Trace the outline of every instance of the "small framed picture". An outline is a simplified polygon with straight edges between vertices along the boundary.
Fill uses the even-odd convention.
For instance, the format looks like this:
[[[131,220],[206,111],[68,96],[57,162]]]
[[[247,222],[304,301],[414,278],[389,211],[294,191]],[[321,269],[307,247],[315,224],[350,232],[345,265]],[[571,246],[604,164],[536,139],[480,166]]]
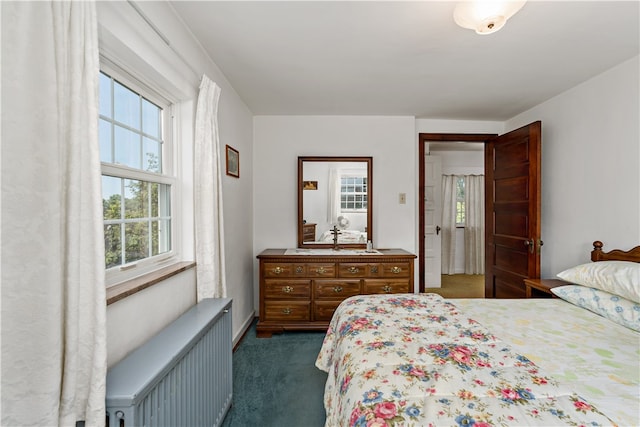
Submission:
[[[234,177],[239,178],[239,152],[230,146],[226,144],[226,174]]]
[[[318,182],[316,181],[303,181],[303,190],[317,190],[318,186],[317,188]]]

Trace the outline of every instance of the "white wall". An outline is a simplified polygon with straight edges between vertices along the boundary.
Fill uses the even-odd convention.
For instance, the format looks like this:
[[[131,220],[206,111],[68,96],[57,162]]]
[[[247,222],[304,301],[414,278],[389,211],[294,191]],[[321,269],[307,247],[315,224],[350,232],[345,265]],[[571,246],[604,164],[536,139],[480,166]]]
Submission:
[[[254,256],[266,248],[292,248],[297,246],[297,156],[373,156],[373,247],[400,248],[416,253],[415,238],[417,227],[415,188],[417,182],[415,157],[417,152],[414,117],[351,116],[255,116],[254,121]],[[255,271],[254,285],[256,306],[258,301],[258,264],[254,257]],[[408,194],[406,204],[399,204],[398,197],[400,192]]]
[[[537,120],[542,120],[542,238],[544,242],[541,257],[541,277],[552,277],[559,272],[578,263],[588,262],[593,240],[600,240],[605,243],[605,250],[614,248],[629,249],[640,243],[640,88],[639,57],[635,57],[572,89],[549,100],[507,121],[504,129],[511,130]]]
[[[245,325],[253,319],[252,246],[252,136],[252,114],[216,66],[166,2],[135,2],[170,43],[169,47],[137,13],[128,2],[98,2],[98,17],[102,47],[108,55],[126,63],[134,63],[147,76],[167,86],[170,97],[177,101],[182,119],[176,124],[181,146],[177,160],[181,167],[183,187],[178,197],[181,220],[176,226],[185,238],[181,251],[183,260],[194,260],[193,185],[193,131],[195,107],[201,75],[206,74],[222,88],[219,106],[219,122],[222,165],[224,165],[224,145],[229,144],[240,152],[240,179],[232,178],[223,174],[223,196],[225,225],[226,273],[229,297],[233,298],[233,331],[236,340]],[[185,311],[195,303],[195,270],[191,270],[109,306],[107,310],[108,336],[108,365],[112,365]]]

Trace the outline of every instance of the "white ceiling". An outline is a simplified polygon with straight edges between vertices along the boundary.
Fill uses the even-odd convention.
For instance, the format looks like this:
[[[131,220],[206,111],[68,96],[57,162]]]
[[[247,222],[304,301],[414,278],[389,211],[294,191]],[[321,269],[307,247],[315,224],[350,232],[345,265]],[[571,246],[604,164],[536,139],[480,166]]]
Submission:
[[[391,115],[474,120],[506,120],[640,53],[640,2],[636,1],[529,1],[498,33],[482,36],[457,26],[452,19],[455,2],[417,1],[172,1],[172,5],[255,115]]]

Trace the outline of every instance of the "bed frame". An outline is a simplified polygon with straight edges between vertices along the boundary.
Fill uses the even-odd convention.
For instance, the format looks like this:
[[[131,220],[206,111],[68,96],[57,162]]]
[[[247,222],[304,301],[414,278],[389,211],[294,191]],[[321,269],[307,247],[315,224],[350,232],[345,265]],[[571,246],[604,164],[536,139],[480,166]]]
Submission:
[[[600,261],[615,261],[613,260],[621,261],[640,262],[640,245],[633,248],[627,251],[616,249],[612,250],[608,252],[604,252],[602,249],[604,245],[601,241],[594,241],[593,246],[594,248],[591,253],[591,259],[593,262]]]

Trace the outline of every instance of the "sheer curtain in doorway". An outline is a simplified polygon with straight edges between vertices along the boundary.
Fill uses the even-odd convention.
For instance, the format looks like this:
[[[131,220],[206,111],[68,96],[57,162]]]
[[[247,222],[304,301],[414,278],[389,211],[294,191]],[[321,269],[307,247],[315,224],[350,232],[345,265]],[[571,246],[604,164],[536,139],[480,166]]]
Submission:
[[[484,175],[442,175],[442,274],[456,274],[455,263],[457,247],[456,242],[456,230],[459,225],[464,227],[464,274],[484,274]],[[458,184],[459,179],[464,183],[463,187],[464,197],[459,197]]]
[[[465,187],[465,218],[464,241],[465,264],[464,268],[465,274],[484,274],[484,260],[485,256],[484,237],[484,221],[485,217],[484,194],[484,175],[467,175],[464,177]]]
[[[456,231],[456,226],[457,182],[458,176],[454,175],[442,175],[442,235],[441,239],[442,265],[442,274],[455,274]]]

